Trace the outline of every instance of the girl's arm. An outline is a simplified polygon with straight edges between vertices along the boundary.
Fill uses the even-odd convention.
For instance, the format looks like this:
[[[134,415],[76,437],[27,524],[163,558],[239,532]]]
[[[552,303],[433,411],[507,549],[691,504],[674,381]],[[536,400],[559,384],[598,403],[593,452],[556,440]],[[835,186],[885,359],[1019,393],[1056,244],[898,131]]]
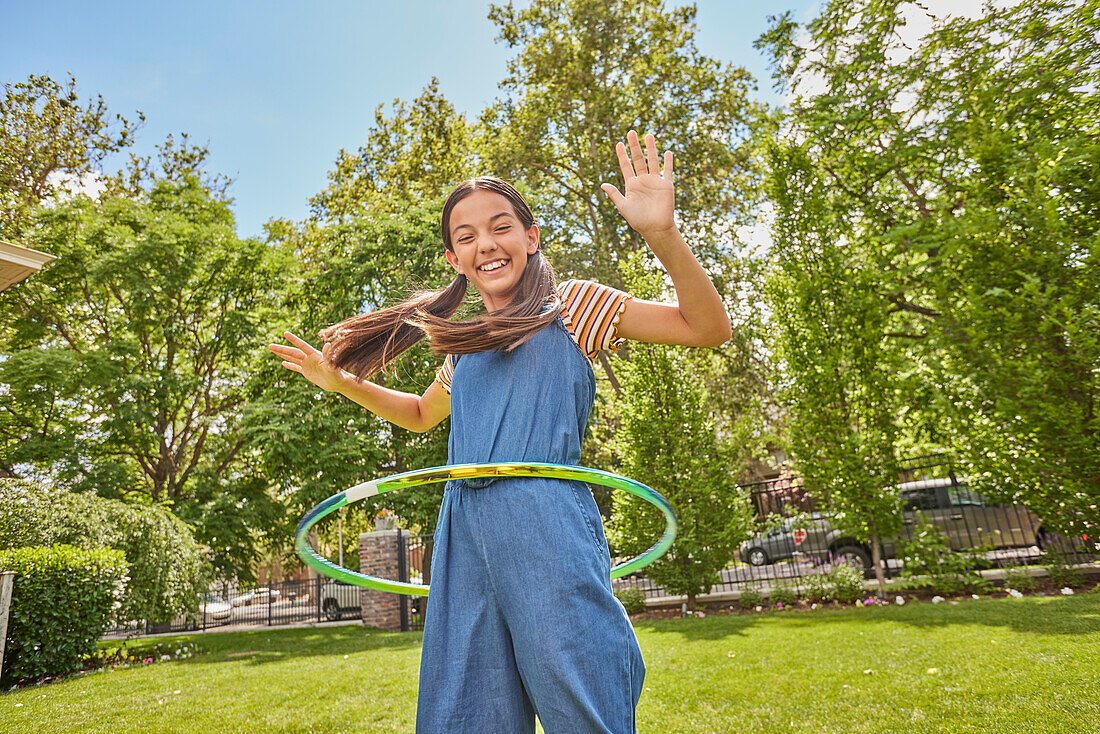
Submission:
[[[672,279],[677,296],[677,304],[669,304],[633,299],[627,302],[619,321],[618,332],[619,337],[638,341],[691,346],[719,346],[731,337],[730,321],[724,305],[709,277],[683,239],[674,221],[673,154],[669,152],[664,153],[664,171],[662,177],[654,135],[646,135],[646,154],[643,154],[636,131],[629,131],[630,156],[623,142],[617,143],[616,149],[625,183],[625,196],[612,184],[603,184],[601,188],[607,193],[626,220],[644,238]]]
[[[327,391],[340,393],[383,419],[414,432],[425,432],[445,419],[450,414],[450,396],[435,380],[421,396],[389,389],[365,380],[357,382],[351,373],[334,367],[328,359],[330,344],[325,344],[323,350],[318,350],[287,330],[284,335],[294,346],[269,344],[269,349],[284,359],[283,366],[304,375],[309,381]]]

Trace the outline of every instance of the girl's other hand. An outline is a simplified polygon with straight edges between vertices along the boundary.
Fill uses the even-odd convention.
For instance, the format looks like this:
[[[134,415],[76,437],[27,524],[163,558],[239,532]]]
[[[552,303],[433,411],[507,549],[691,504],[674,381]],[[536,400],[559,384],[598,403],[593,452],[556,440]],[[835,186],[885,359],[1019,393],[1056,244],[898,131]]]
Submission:
[[[625,195],[610,183],[601,184],[601,189],[606,193],[629,224],[649,242],[675,230],[674,209],[673,157],[671,150],[664,153],[663,176],[657,151],[655,137],[651,134],[645,135],[646,151],[644,155],[636,131],[630,130],[627,136],[629,148],[620,141],[615,146],[624,180]]]
[[[329,360],[331,344],[325,343],[322,350],[318,350],[287,330],[283,335],[295,346],[287,346],[279,344],[269,344],[268,348],[283,359],[282,366],[302,374],[305,378],[325,391],[336,391],[347,371],[336,368]]]

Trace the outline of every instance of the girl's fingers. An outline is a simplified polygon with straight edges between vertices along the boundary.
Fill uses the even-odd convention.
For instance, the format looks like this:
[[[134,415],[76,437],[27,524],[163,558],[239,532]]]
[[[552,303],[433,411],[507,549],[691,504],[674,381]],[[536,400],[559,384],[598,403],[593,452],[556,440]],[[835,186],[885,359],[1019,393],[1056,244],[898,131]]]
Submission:
[[[269,350],[282,357],[300,361],[305,357],[304,353],[298,349],[277,344],[269,344],[268,346]]]
[[[674,183],[673,170],[673,153],[670,151],[666,151],[664,155],[664,167],[663,172],[665,180],[670,184]]]
[[[301,365],[297,364],[291,362],[283,361],[282,366],[297,372],[302,373]]]
[[[639,175],[647,172],[645,158],[636,131],[632,130],[628,132],[628,141],[632,158],[634,171]]]
[[[316,349],[306,342],[288,331],[283,334],[288,340],[300,349],[306,354],[320,353]]]
[[[646,134],[645,139],[646,145],[647,171],[651,174],[660,174],[658,157],[655,138],[652,134]]]
[[[627,148],[620,140],[616,145],[616,150],[622,174],[625,182],[635,177],[635,173],[627,153]]]
[[[620,211],[625,202],[625,197],[613,184],[605,183],[601,184],[601,188],[609,197]]]

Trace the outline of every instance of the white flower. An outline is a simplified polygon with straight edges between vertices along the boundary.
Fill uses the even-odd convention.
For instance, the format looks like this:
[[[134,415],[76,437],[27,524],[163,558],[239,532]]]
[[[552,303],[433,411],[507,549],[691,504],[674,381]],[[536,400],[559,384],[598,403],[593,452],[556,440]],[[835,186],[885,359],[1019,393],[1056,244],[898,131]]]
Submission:
[[[978,599],[980,598],[978,594],[972,594],[972,598],[977,600]]]
[[[756,606],[754,610],[758,612],[762,611],[762,607],[760,606]]]
[[[816,609],[818,608],[818,604],[817,603],[813,603],[811,607],[811,609]]]
[[[1061,594],[1064,595],[1073,595],[1074,593],[1073,589],[1068,587],[1065,587],[1061,589]]]
[[[944,601],[943,597],[937,595],[933,597],[932,601],[935,605],[935,603],[940,603]]]
[[[903,605],[905,602],[903,596],[899,595],[895,597],[895,603],[898,605]]]
[[[1022,598],[1023,594],[1019,591],[1011,588],[1007,590],[1009,595],[1015,598]]]

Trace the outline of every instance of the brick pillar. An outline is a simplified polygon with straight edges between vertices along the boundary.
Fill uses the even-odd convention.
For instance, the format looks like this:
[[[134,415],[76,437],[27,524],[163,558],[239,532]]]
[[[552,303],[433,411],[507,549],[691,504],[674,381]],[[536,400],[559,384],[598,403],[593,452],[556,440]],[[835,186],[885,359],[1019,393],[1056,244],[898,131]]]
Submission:
[[[398,580],[398,536],[401,531],[397,529],[377,531],[360,534],[359,539],[360,568],[363,573],[373,576],[391,580]],[[361,594],[362,617],[364,625],[377,627],[391,631],[401,631],[400,598],[397,594],[367,589],[362,589]]]

